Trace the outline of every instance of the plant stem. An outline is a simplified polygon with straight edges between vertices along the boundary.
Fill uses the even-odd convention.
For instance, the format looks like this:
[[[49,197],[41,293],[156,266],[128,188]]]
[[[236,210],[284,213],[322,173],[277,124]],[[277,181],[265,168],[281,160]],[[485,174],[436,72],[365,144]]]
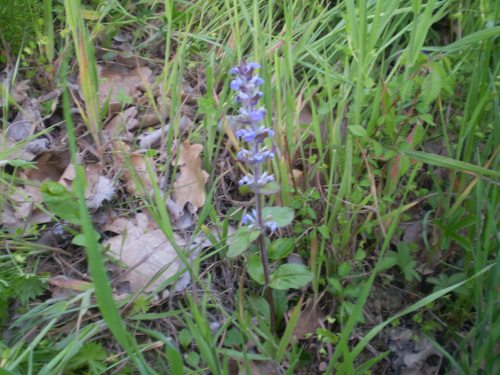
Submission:
[[[267,250],[264,237],[265,231],[264,221],[262,215],[262,201],[263,195],[256,191],[256,216],[257,222],[260,232],[258,239],[258,245],[260,249],[261,262],[262,262],[264,274],[264,279],[270,312],[270,322],[271,332],[275,334],[276,324],[273,295],[270,285],[270,274]],[[256,164],[254,168],[254,178],[256,182],[260,179],[261,169],[261,164]],[[254,143],[254,152],[257,153],[259,147],[258,143]]]
[[[264,227],[262,215],[262,198],[261,194],[257,194],[256,199],[256,214],[259,227],[261,232],[258,238],[258,245],[260,249],[260,254],[264,272],[264,278],[270,312],[270,320],[271,332],[275,334],[275,325],[276,321],[275,319],[274,302],[272,292],[270,285],[270,274],[268,257],[267,250],[265,242],[264,233],[265,228]]]

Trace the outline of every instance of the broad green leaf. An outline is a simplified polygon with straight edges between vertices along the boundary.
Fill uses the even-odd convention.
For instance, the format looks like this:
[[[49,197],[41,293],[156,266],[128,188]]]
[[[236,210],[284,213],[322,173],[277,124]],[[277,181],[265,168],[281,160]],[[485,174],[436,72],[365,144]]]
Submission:
[[[182,356],[173,343],[172,343],[168,341],[166,343],[166,352],[168,364],[172,373],[181,375],[184,374],[184,369],[183,371],[184,365],[182,357]]]
[[[312,273],[306,266],[299,264],[284,264],[276,269],[271,275],[271,280],[270,285],[272,288],[284,290],[287,289],[297,289],[305,286],[312,281],[313,277]]]
[[[348,126],[349,131],[354,135],[360,137],[366,137],[367,135],[366,129],[359,125],[350,125],[352,126]]]
[[[253,229],[245,226],[238,229],[234,235],[233,241],[230,243],[227,254],[227,257],[231,258],[240,255],[258,238],[260,233],[259,230]]]
[[[80,210],[77,199],[61,184],[53,181],[49,181],[42,184],[41,189],[43,200],[48,209],[57,216],[73,224],[80,224]]]
[[[293,251],[295,242],[294,238],[281,238],[270,244],[269,250],[269,258],[274,260],[281,259],[287,256],[291,252]]]
[[[187,348],[191,343],[193,339],[193,337],[191,333],[188,329],[183,329],[179,332],[178,336],[178,340],[180,344],[183,348]]]
[[[259,189],[259,193],[266,195],[271,195],[276,193],[280,191],[280,185],[275,181],[273,181],[266,184],[266,185],[260,188]]]
[[[292,223],[294,216],[294,212],[292,208],[288,207],[265,207],[263,210],[263,217],[265,221],[273,221],[280,227],[284,227]]]
[[[83,234],[79,234],[72,238],[72,240],[71,243],[78,246],[85,247],[86,245],[86,236]],[[99,240],[100,238],[100,234],[94,230],[96,238]]]
[[[253,254],[249,256],[247,264],[247,271],[253,280],[262,285],[264,285],[265,281],[264,275],[264,271],[260,256],[259,254]]]

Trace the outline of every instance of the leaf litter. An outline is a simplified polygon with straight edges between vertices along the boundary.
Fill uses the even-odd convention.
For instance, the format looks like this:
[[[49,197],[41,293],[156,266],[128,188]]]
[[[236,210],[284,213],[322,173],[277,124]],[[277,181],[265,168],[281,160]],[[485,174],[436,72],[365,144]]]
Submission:
[[[143,290],[147,292],[153,291],[174,275],[180,270],[182,263],[177,254],[174,247],[167,238],[163,231],[152,222],[146,214],[138,213],[133,219],[119,218],[104,226],[105,230],[119,234],[104,241],[103,245],[109,248],[110,254],[126,266],[127,270],[120,279],[129,283],[131,291],[138,292]],[[174,233],[174,239],[177,245],[182,246],[187,244],[180,236]]]

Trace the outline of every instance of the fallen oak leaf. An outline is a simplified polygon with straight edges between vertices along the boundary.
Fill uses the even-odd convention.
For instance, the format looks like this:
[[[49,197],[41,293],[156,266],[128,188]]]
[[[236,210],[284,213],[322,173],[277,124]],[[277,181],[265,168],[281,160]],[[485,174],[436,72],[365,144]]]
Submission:
[[[107,246],[111,255],[125,265],[129,269],[120,277],[124,281],[129,281],[131,292],[138,292],[142,290],[149,292],[157,288],[180,270],[182,263],[177,254],[174,247],[169,241],[162,230],[151,223],[145,214],[140,213],[133,219],[118,218],[104,227],[105,230],[112,231],[119,234],[104,241],[103,245]],[[174,238],[178,246],[186,245],[184,241],[174,233]]]
[[[209,177],[208,173],[201,168],[201,160],[200,155],[204,146],[200,144],[192,144],[188,141],[184,141],[180,146],[177,164],[179,170],[173,186],[173,199],[180,207],[184,207],[187,203],[191,204],[190,210],[193,215],[198,209],[204,205],[206,197],[205,188],[205,184]],[[174,166],[177,162],[173,161]]]

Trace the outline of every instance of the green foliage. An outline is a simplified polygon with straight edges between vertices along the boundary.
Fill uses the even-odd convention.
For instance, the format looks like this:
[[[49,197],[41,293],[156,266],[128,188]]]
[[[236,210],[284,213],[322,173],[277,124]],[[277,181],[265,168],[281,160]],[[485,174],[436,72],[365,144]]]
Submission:
[[[0,323],[6,320],[8,316],[8,309],[12,304],[13,301],[18,301],[22,307],[26,307],[28,302],[43,294],[47,288],[46,281],[46,275],[40,275],[29,273],[25,273],[20,270],[19,266],[15,266],[9,263],[0,264]]]
[[[244,253],[250,246],[260,235],[260,231],[251,228],[246,226],[243,226],[236,231],[232,240],[229,246],[228,251],[226,255],[230,258],[235,257]]]
[[[80,224],[80,214],[78,202],[74,195],[70,192],[61,184],[53,181],[47,181],[41,187],[42,195],[44,202],[49,210],[62,219],[74,224]]]
[[[384,268],[389,268],[393,265],[397,265],[404,276],[404,279],[409,282],[420,281],[421,278],[416,269],[417,264],[412,255],[412,248],[415,248],[411,244],[403,243],[399,243],[397,247],[397,252],[391,251],[387,252],[386,258],[384,261]]]
[[[8,45],[14,55],[17,55],[23,42],[25,46],[30,46],[32,42],[36,42],[36,33],[43,25],[43,3],[38,0],[0,0],[0,34],[2,41]]]
[[[79,374],[81,373],[98,374],[106,372],[107,366],[104,361],[107,357],[107,353],[103,346],[94,342],[87,342],[82,346],[77,355],[74,356],[71,361],[64,370],[64,373],[69,374]]]
[[[275,270],[271,274],[271,280],[270,287],[280,290],[293,289],[297,289],[301,288],[305,286],[312,281],[313,276],[311,272],[305,265],[299,264],[284,264],[280,266]]]
[[[272,221],[276,223],[279,228],[285,227],[291,224],[293,220],[294,216],[294,210],[289,207],[280,207],[277,206],[273,207],[264,207],[262,215],[265,221]]]

